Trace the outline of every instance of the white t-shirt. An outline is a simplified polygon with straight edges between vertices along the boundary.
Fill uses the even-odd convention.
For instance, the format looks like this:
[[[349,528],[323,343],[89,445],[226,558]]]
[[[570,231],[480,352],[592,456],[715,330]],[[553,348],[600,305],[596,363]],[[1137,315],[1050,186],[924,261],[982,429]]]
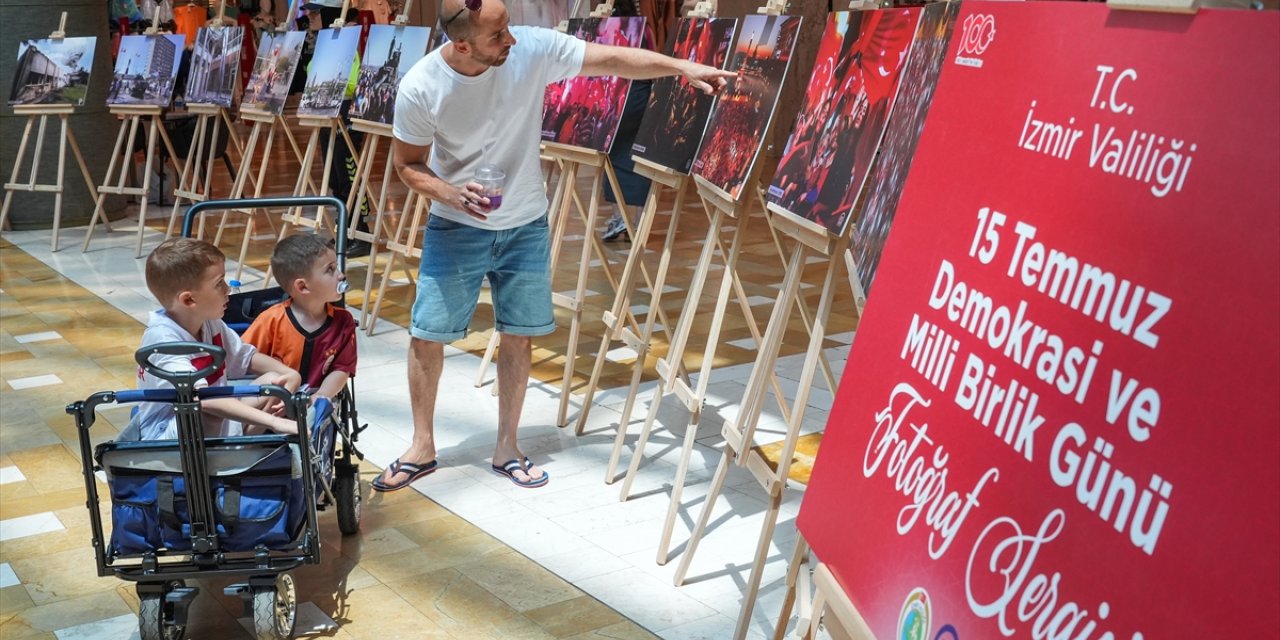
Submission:
[[[507,173],[502,206],[481,221],[454,207],[437,202],[432,205],[431,214],[463,224],[494,230],[507,229],[531,222],[544,214],[548,206],[539,159],[539,148],[543,99],[546,85],[579,74],[585,54],[585,42],[552,30],[533,27],[510,27],[516,42],[503,66],[491,67],[476,77],[461,75],[444,62],[441,46],[414,65],[400,82],[393,121],[395,137],[409,144],[431,147],[429,166],[442,179],[457,186],[471,180],[478,166],[492,162]]]
[[[240,378],[246,375],[256,348],[246,343],[221,320],[208,321],[202,326],[200,339],[191,335],[162,310],[152,311],[141,343],[142,347],[169,342],[198,342],[220,346],[226,351],[226,357],[221,368],[195,384],[196,388],[226,385],[228,378]],[[141,440],[177,439],[176,413],[171,403],[145,402],[138,405],[138,413],[133,420],[139,424]],[[197,371],[208,365],[196,361],[207,356],[158,356],[151,357],[152,364],[164,370],[179,372]],[[137,373],[137,388],[141,390],[152,389],[173,388],[171,383],[150,374],[138,366]],[[233,436],[228,421],[206,418],[204,427],[207,436]]]

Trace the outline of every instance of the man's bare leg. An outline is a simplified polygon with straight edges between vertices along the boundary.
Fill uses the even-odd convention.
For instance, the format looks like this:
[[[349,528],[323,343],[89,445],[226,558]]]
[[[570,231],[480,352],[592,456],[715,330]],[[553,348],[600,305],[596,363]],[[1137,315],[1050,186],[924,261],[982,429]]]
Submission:
[[[526,393],[531,365],[531,339],[527,336],[504,334],[501,337],[498,359],[499,422],[497,443],[493,460],[494,465],[501,466],[511,460],[521,460],[525,457],[518,448],[517,433]],[[544,475],[540,469],[531,466],[526,472],[515,471],[516,479],[522,482],[540,478]]]
[[[434,442],[433,420],[439,382],[443,367],[443,343],[412,338],[409,351],[408,366],[408,378],[414,433],[409,449],[400,457],[400,462],[421,465],[434,461],[437,457]],[[405,481],[411,475],[404,470],[388,477],[389,470],[382,475],[382,483],[393,486]]]

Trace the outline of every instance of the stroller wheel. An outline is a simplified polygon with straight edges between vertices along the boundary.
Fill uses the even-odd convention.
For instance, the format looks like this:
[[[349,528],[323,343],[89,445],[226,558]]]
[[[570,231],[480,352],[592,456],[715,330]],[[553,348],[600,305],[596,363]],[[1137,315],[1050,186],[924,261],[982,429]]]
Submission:
[[[333,485],[333,493],[335,497],[338,517],[339,528],[342,534],[350,535],[359,531],[362,498],[358,466],[352,464],[339,466]]]
[[[277,578],[274,587],[260,588],[253,590],[253,619],[257,640],[286,640],[292,637],[296,620],[296,593],[293,580],[289,574],[281,573]]]
[[[185,634],[185,624],[178,624],[174,622],[173,605],[167,604],[166,593],[171,590],[185,585],[180,581],[171,581],[165,585],[164,593],[151,592],[140,595],[139,620],[139,630],[141,640],[181,640]]]

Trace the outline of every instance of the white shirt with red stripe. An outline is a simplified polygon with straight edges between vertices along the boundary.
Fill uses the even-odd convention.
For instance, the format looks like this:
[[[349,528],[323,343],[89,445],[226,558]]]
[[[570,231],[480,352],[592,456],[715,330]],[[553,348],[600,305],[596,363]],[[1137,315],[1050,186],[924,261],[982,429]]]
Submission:
[[[191,335],[161,309],[151,313],[141,344],[142,348],[166,342],[197,342],[216,345],[224,349],[226,357],[221,367],[205,378],[196,382],[196,388],[227,385],[228,378],[243,378],[248,374],[249,364],[256,351],[255,347],[246,343],[220,319],[204,322],[199,336]],[[176,413],[171,403],[144,402],[138,405],[138,412],[134,419],[140,427],[140,435],[142,440],[177,439]],[[211,357],[206,355],[189,356],[155,355],[150,360],[152,364],[164,370],[178,372],[190,372],[199,370],[211,364]],[[206,436],[225,436],[240,435],[238,424],[205,415]],[[137,367],[137,388],[141,390],[172,388],[172,384]]]

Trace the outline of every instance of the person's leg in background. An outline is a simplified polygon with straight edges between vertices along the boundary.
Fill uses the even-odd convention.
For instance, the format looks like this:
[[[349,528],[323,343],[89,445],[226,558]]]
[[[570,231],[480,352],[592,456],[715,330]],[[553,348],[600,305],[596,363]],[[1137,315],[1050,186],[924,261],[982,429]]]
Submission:
[[[630,211],[624,211],[610,185],[605,183],[605,201],[615,204],[615,211],[605,228],[602,239],[606,241],[629,241],[623,215],[630,216],[632,225],[638,224],[640,212],[649,193],[650,181],[634,172],[634,161],[632,157],[632,147],[649,100],[652,82],[646,81],[632,81],[617,133],[609,155],[622,191],[622,197]]]

